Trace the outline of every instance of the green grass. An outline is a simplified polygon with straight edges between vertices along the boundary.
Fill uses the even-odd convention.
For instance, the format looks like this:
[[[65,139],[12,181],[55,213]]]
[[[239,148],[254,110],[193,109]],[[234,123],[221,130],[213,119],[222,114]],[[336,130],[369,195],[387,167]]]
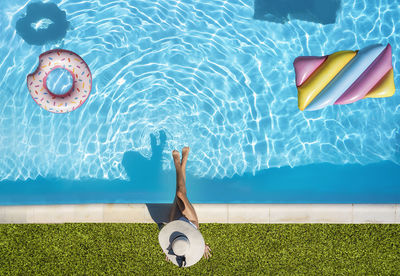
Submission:
[[[208,260],[203,259],[191,268],[180,269],[164,261],[164,256],[158,244],[158,229],[156,224],[66,224],[40,225],[34,224],[12,225],[0,225],[0,274],[23,275],[41,274],[45,275],[64,274],[138,274],[142,275],[191,274],[227,275],[238,274],[310,274],[314,275],[351,274],[400,274],[400,225],[333,225],[309,224],[287,225],[223,224],[201,224],[201,231],[212,249],[213,257]]]

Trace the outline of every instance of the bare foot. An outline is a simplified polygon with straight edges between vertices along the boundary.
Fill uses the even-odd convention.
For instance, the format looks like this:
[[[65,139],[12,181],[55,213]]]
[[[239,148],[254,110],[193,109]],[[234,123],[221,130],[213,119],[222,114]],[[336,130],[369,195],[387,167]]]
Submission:
[[[178,170],[181,166],[180,159],[180,155],[178,151],[177,150],[173,150],[172,153],[173,158],[176,170],[177,168]]]

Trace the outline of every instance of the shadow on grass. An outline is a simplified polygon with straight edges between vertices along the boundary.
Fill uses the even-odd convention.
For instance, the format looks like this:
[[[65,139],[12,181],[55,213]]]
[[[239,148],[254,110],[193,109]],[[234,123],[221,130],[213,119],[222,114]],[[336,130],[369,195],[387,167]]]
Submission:
[[[283,24],[290,19],[296,19],[323,24],[331,24],[335,23],[337,13],[340,8],[340,0],[267,0],[255,0],[254,5],[254,19],[274,22]]]

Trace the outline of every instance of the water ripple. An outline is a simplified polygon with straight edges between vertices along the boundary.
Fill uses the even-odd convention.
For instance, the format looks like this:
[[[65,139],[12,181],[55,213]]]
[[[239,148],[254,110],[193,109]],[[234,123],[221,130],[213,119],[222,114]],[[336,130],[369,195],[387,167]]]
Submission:
[[[337,164],[356,163],[364,164],[388,160],[399,163],[400,95],[385,99],[370,99],[343,106],[331,106],[317,112],[300,112],[297,108],[297,92],[294,82],[293,59],[299,55],[323,55],[345,49],[359,49],[373,43],[392,43],[396,83],[399,87],[399,48],[400,12],[395,1],[383,0],[378,3],[364,0],[344,1],[337,16],[336,24],[326,25],[295,20],[283,24],[254,20],[253,1],[186,0],[182,1],[161,0],[153,1],[105,1],[54,1],[66,14],[71,27],[63,41],[38,47],[26,44],[15,32],[15,24],[31,1],[14,0],[0,6],[0,26],[3,31],[0,36],[0,97],[3,103],[0,108],[0,179],[20,179],[35,178],[40,175],[72,179],[92,178],[113,179],[127,179],[121,163],[124,152],[132,150],[150,158],[150,134],[164,129],[168,138],[164,154],[164,169],[171,168],[170,151],[188,144],[193,149],[188,169],[193,174],[204,177],[221,177],[252,172],[272,167],[295,166],[325,162]],[[26,75],[36,69],[39,53],[57,47],[62,47],[76,52],[89,64],[93,75],[93,88],[91,96],[83,106],[71,113],[62,115],[49,113],[36,106],[30,97],[25,82]]]

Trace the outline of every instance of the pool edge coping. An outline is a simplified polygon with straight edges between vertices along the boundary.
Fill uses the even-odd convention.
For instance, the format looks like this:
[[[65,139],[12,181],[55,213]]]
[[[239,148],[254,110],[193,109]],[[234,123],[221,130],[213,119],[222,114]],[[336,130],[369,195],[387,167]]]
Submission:
[[[400,224],[400,204],[193,204],[199,218],[199,223],[254,223],[269,224],[292,223],[324,223],[343,224],[376,223]],[[166,222],[170,204],[72,204],[68,205],[34,205],[0,206],[0,224],[14,223],[18,224],[31,223],[154,223]]]

